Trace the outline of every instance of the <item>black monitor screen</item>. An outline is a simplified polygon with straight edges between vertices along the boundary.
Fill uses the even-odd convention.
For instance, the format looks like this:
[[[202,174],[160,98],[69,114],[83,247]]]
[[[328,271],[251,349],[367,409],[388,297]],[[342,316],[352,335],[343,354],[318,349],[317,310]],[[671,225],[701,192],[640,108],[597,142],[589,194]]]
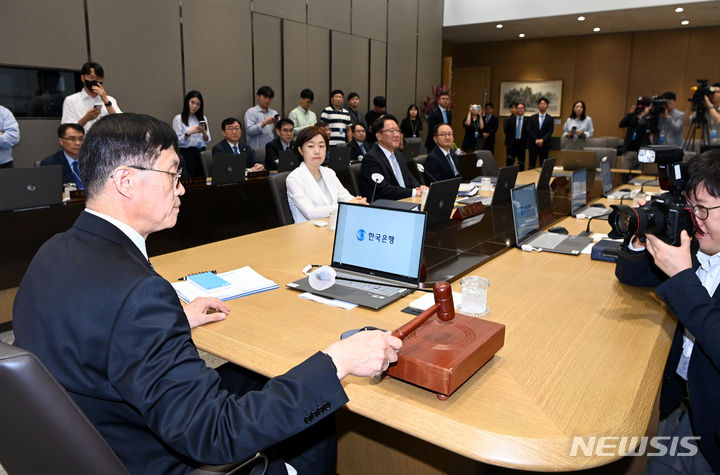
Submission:
[[[80,90],[82,86],[79,71],[42,68],[38,68],[7,66],[0,66],[0,104],[8,108],[16,118],[60,118],[62,114],[62,106],[65,97]]]

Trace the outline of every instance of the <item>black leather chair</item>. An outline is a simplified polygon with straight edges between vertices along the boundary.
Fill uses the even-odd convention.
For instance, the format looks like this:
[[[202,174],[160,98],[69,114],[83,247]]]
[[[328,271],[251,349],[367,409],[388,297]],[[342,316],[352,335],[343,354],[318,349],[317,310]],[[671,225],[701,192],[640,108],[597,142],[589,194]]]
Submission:
[[[349,166],[350,173],[349,175],[351,183],[354,189],[355,196],[360,196],[360,185],[361,165],[361,161],[356,163],[351,163]]]
[[[424,173],[420,172],[417,167],[418,164],[424,167],[425,162],[428,154],[422,154],[415,157],[408,163],[409,169],[412,175],[418,180],[421,185],[427,185]]]
[[[11,475],[33,475],[51,473],[64,473],[76,475],[127,475],[127,470],[93,425],[35,355],[20,348],[0,342],[0,418],[3,426],[0,432],[0,463]],[[260,453],[238,466],[202,467],[193,471],[190,475],[264,473],[267,468],[267,459],[264,454]]]
[[[204,172],[206,177],[212,177],[213,165],[213,158],[211,150],[204,150],[200,152],[201,160]]]
[[[467,167],[463,166],[462,174],[465,180],[471,180],[478,175],[485,176],[495,177],[498,175],[499,169],[492,152],[485,150],[477,150],[467,157],[471,159],[468,163],[466,160],[463,164],[467,163]],[[477,162],[481,159],[482,163],[481,167],[477,167]]]
[[[269,183],[276,209],[281,225],[286,225],[293,224],[294,220],[289,206],[287,194],[286,179],[290,172],[280,172],[282,173],[272,174],[269,177]]]

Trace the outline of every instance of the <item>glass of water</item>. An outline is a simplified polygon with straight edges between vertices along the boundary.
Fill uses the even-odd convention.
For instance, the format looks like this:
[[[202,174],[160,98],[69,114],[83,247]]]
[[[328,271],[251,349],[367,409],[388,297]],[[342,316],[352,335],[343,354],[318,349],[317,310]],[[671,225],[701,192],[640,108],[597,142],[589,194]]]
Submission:
[[[489,284],[488,279],[478,276],[466,276],[461,279],[462,297],[461,303],[458,307],[459,312],[472,317],[479,317],[487,315],[489,311],[487,304],[487,299]]]

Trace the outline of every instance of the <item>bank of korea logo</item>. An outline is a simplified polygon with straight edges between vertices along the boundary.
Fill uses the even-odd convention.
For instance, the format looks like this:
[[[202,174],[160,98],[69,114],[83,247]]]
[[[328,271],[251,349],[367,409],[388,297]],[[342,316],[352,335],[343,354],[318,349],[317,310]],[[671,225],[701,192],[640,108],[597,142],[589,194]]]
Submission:
[[[359,229],[356,233],[356,237],[358,240],[359,241],[364,241],[365,239],[365,235],[366,233],[364,229]]]

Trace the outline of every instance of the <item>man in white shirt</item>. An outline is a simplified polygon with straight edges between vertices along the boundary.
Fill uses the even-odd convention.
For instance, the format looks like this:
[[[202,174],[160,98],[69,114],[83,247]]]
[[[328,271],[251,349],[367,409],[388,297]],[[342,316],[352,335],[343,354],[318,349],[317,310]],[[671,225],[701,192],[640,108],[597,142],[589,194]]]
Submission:
[[[268,86],[261,86],[257,92],[257,105],[247,110],[244,118],[246,127],[245,129],[248,145],[254,149],[263,147],[275,137],[274,130],[274,126],[279,118],[278,112],[270,108],[270,105],[274,96],[274,91]]]
[[[81,67],[81,80],[83,84],[82,90],[65,98],[63,105],[63,110],[61,123],[79,123],[87,132],[98,119],[109,114],[122,113],[114,97],[108,95],[103,85],[104,71],[100,64],[93,62],[88,62]]]

